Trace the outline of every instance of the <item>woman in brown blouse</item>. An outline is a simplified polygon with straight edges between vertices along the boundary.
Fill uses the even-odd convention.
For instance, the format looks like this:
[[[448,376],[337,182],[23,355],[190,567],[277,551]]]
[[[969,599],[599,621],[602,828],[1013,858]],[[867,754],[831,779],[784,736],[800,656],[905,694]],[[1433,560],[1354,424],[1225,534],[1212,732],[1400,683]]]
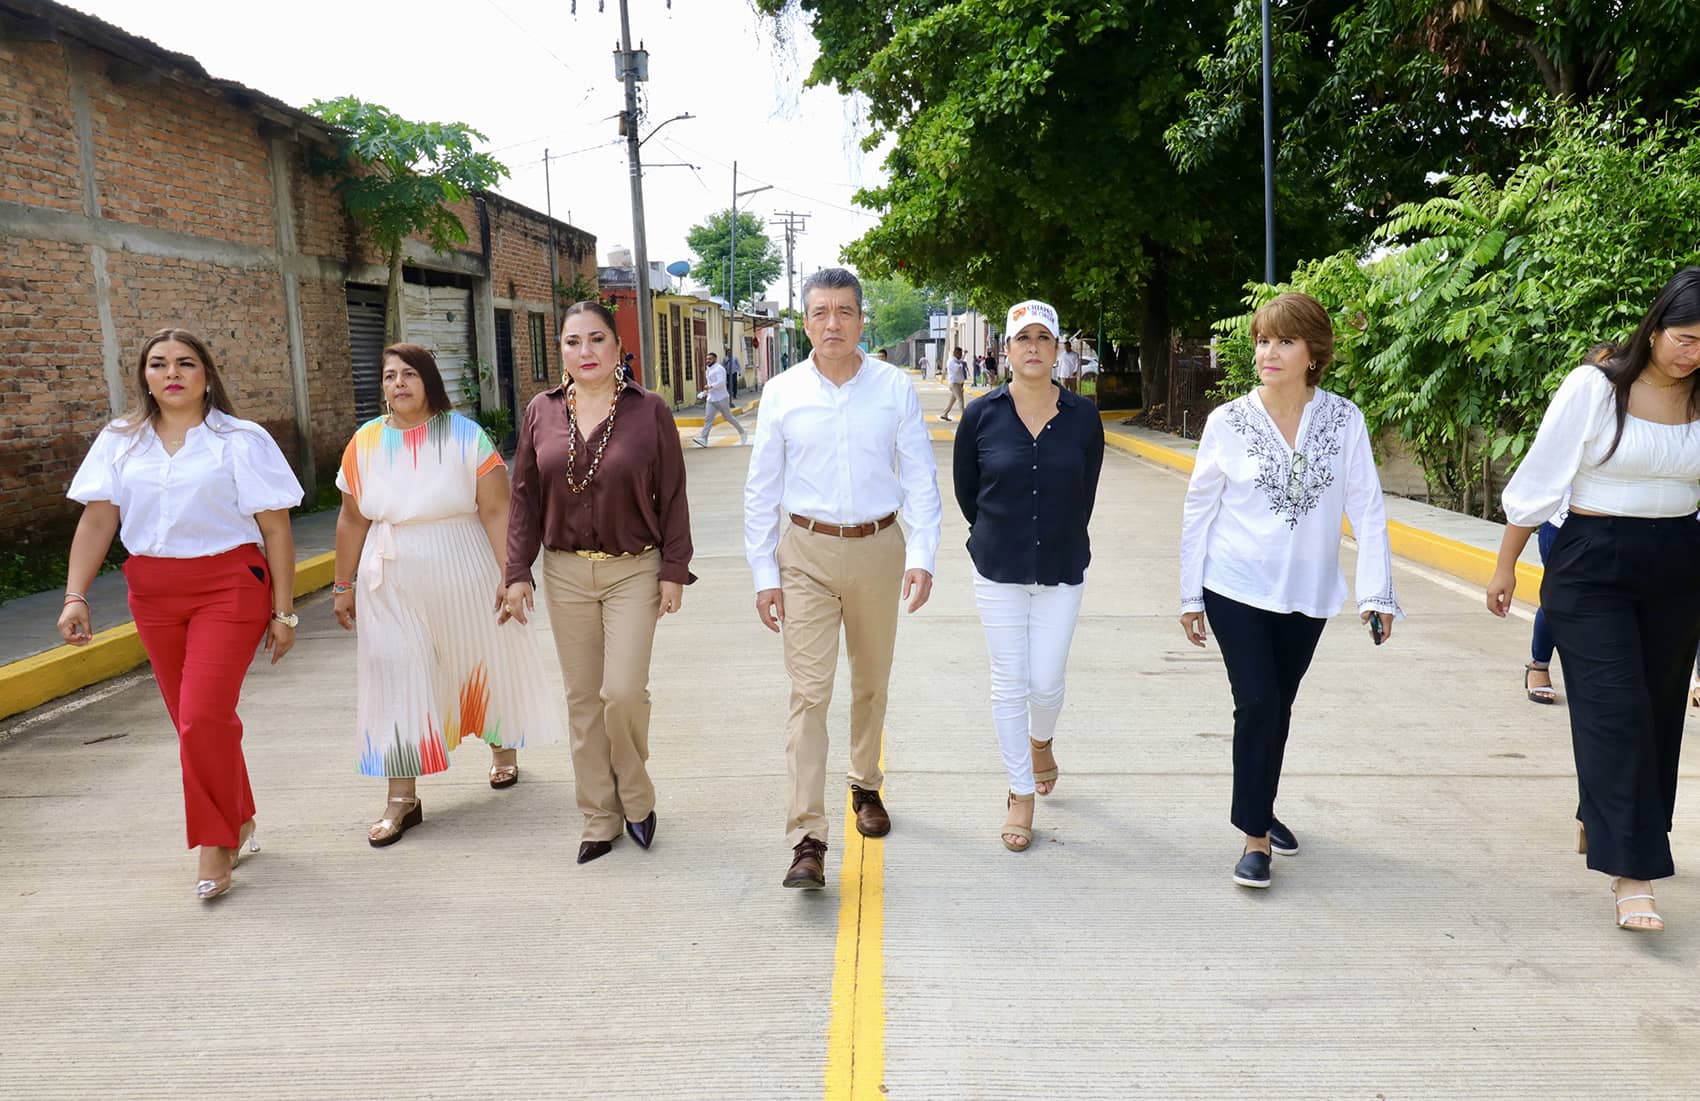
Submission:
[[[502,622],[510,615],[524,623],[534,604],[532,566],[542,546],[549,616],[567,691],[577,801],[585,820],[577,862],[584,864],[607,854],[623,828],[647,850],[656,831],[655,792],[646,769],[650,707],[648,678],[655,628],[661,616],[679,610],[692,552],[682,450],[672,413],[660,397],[644,391],[618,371],[622,351],[612,315],[597,302],[585,301],[568,309],[562,331],[563,385],[534,397],[525,412],[514,459]]]

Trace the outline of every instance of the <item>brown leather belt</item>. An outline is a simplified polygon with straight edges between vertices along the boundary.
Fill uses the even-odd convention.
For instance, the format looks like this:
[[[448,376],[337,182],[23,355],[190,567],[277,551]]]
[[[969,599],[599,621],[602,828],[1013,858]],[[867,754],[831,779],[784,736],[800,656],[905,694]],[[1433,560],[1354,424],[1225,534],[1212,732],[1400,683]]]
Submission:
[[[880,519],[856,525],[840,526],[815,520],[795,514],[790,515],[794,524],[811,532],[842,538],[859,538],[871,536],[895,524],[897,519],[896,513],[892,513]]]

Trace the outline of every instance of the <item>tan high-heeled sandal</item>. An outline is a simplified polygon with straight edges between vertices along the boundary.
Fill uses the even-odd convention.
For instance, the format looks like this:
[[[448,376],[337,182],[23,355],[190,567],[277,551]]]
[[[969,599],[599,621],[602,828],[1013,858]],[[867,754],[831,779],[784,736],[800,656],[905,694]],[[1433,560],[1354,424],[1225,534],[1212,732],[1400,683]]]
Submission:
[[[1030,749],[1037,795],[1048,795],[1053,791],[1059,774],[1057,763],[1052,752],[1052,739],[1041,743],[1030,738]]]
[[[515,754],[512,763],[507,764],[493,763],[489,771],[489,785],[495,789],[504,789],[515,785],[519,777],[519,767],[517,763],[517,751],[510,751]],[[500,748],[494,752],[504,752]]]
[[[1000,830],[1000,838],[1004,846],[1012,852],[1024,852],[1030,847],[1033,836],[1032,829],[1014,821],[1012,817],[1006,817],[1006,821]],[[1010,792],[1006,801],[1006,810],[1012,810],[1013,806],[1022,802],[1030,807],[1035,803],[1035,795],[1031,794],[1023,796]],[[1018,838],[1020,843],[1012,843],[1010,837]]]
[[[1586,832],[1584,824],[1580,820],[1576,820],[1575,825],[1576,853],[1580,854],[1586,854],[1588,850],[1588,845]]]
[[[369,828],[368,839],[371,847],[383,847],[397,842],[407,830],[423,822],[422,802],[415,796],[390,796],[387,803],[411,807],[399,817],[392,811]]]

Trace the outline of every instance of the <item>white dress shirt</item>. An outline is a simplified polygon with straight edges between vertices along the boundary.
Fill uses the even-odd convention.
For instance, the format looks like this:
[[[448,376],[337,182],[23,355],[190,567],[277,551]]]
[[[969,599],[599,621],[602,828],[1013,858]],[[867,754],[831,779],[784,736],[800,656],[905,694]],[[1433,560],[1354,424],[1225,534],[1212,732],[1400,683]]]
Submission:
[[[729,398],[726,370],[720,363],[716,362],[707,368],[705,380],[706,398],[708,403],[726,402]]]
[[[750,458],[745,493],[745,548],[757,591],[781,587],[776,553],[783,527],[793,514],[840,526],[867,523],[901,511],[906,525],[906,568],[933,571],[940,535],[941,509],[932,444],[912,381],[902,370],[864,354],[858,373],[840,388],[819,373],[811,357],[766,383]]]
[[[1349,517],[1358,546],[1356,585],[1359,611],[1374,610],[1404,618],[1394,596],[1384,502],[1364,420],[1352,401],[1317,389],[1305,409],[1296,436],[1298,448],[1289,447],[1255,391],[1215,409],[1206,420],[1185,502],[1181,543],[1182,612],[1204,611],[1204,589],[1266,611],[1326,618],[1338,613],[1349,593],[1339,565],[1342,515]]]
[[[1080,367],[1080,358],[1077,353],[1070,351],[1065,351],[1059,354],[1055,374],[1062,379],[1074,378],[1079,375]]]
[[[957,384],[964,383],[966,379],[967,368],[966,361],[954,357],[948,361],[946,369],[946,379],[948,384]]]
[[[215,409],[208,412],[203,424],[190,429],[176,455],[168,454],[150,423],[130,433],[117,421],[100,432],[72,481],[66,496],[80,502],[109,501],[119,509],[121,542],[130,554],[169,558],[194,558],[222,553],[242,545],[263,543],[255,513],[292,508],[302,502],[303,490],[274,440],[259,424],[227,416]]]
[[[1657,518],[1695,514],[1700,493],[1700,425],[1668,425],[1627,416],[1618,449],[1607,459],[1616,430],[1614,395],[1610,381],[1598,367],[1585,364],[1570,372],[1549,405],[1534,441],[1502,493],[1502,503],[1509,524],[1535,528],[1563,510],[1566,489],[1570,492],[1569,508],[1622,517]]]

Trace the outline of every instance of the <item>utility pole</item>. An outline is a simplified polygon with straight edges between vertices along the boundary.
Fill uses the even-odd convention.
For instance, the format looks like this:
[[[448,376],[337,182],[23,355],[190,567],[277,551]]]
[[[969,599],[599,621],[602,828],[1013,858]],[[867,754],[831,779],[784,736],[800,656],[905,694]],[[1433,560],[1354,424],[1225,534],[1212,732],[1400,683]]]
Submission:
[[[787,312],[790,316],[790,323],[795,326],[795,310],[794,257],[795,239],[798,234],[806,231],[806,221],[810,214],[803,212],[781,211],[776,213],[770,224],[783,226],[785,231],[787,290]],[[787,351],[794,351],[794,329],[788,330],[788,340],[792,342]]]
[[[552,214],[552,188],[550,182],[549,151],[546,146],[543,157],[546,182],[546,212],[549,222],[549,267],[551,314],[555,341],[559,339],[561,330],[558,305],[559,295],[557,289],[559,282],[557,266],[557,245],[555,224]],[[543,351],[547,360],[547,346]]]
[[[1265,219],[1266,242],[1265,255],[1265,282],[1273,285],[1276,279],[1274,202],[1275,198],[1275,171],[1273,134],[1272,39],[1270,17],[1270,0],[1263,0],[1261,5],[1263,140]]]
[[[639,352],[640,378],[648,385],[655,379],[653,357],[655,353],[654,318],[651,297],[645,223],[639,129],[640,123],[636,85],[639,80],[647,80],[647,51],[632,49],[627,0],[619,0],[621,27],[620,49],[616,53],[616,71],[625,88],[625,108],[621,121],[627,141],[633,226],[633,245],[639,319]]]

